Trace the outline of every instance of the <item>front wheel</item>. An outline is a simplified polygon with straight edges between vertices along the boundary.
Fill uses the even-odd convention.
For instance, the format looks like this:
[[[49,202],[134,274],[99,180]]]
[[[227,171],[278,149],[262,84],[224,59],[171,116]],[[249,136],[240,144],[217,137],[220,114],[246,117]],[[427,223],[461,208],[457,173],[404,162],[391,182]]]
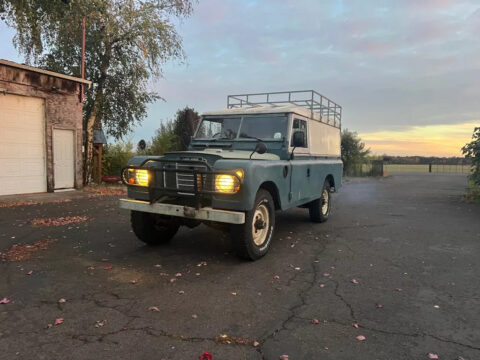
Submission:
[[[262,257],[268,252],[271,242],[275,226],[275,208],[271,193],[261,188],[257,193],[253,209],[247,212],[244,224],[231,226],[231,239],[236,252],[241,257],[250,260],[256,260]]]
[[[310,203],[309,208],[309,212],[311,221],[321,223],[327,221],[330,213],[331,200],[330,185],[327,179],[324,183],[322,191],[321,198],[315,200]]]
[[[177,232],[179,228],[179,225],[171,221],[171,219],[167,219],[159,215],[137,211],[131,211],[131,225],[133,231],[138,238],[145,243],[152,246],[161,244],[169,241]]]

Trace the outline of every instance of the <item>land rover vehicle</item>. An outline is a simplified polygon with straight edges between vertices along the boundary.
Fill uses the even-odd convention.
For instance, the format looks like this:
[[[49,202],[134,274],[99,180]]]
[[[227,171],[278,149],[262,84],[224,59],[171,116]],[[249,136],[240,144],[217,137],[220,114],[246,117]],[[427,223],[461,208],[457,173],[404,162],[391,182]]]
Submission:
[[[342,167],[340,148],[341,107],[313,90],[234,95],[227,96],[227,109],[204,113],[187,151],[168,153],[162,156],[136,156],[130,160],[127,167],[122,170],[122,179],[128,188],[128,199],[120,199],[120,206],[131,211],[131,225],[136,236],[145,243],[153,245],[170,240],[182,225],[193,227],[201,223],[230,231],[233,246],[240,257],[255,260],[266,254],[271,244],[275,225],[275,211],[296,207],[308,208],[311,221],[324,222],[329,218],[331,205],[331,193],[339,189],[341,185]]]

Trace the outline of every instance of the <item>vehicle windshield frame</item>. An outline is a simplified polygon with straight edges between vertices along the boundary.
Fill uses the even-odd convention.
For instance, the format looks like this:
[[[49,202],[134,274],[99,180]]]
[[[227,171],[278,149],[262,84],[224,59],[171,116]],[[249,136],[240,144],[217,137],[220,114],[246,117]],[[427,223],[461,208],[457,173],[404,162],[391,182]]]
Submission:
[[[266,141],[271,141],[278,142],[283,141],[288,138],[289,123],[288,118],[288,114],[280,113],[274,113],[270,114],[265,114],[229,115],[214,115],[202,116],[200,121],[194,133],[193,140],[198,141],[259,141],[257,140]],[[250,136],[241,136],[240,130],[241,130],[244,123],[244,118],[262,118],[260,117],[266,118],[264,117],[284,118],[285,122],[285,127],[281,138],[266,138]],[[213,119],[226,119],[224,118],[239,119],[238,126],[236,130],[236,134],[234,138],[230,138],[220,137],[216,138],[212,137],[197,137],[199,131],[204,121],[207,121]]]

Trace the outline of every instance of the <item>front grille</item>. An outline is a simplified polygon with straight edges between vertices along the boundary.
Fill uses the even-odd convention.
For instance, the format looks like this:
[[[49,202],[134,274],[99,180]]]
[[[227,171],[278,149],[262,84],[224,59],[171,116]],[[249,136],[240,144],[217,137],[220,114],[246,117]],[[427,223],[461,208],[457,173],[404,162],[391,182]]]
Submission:
[[[195,181],[197,181],[197,190],[201,190],[202,184],[206,182],[206,175],[197,174],[197,180],[194,176],[194,171],[207,171],[207,166],[205,165],[182,163],[175,162],[175,163],[164,164],[164,169],[172,170],[174,171],[163,171],[164,187],[170,189],[174,189],[178,190],[178,193],[184,195],[194,195],[195,189]]]

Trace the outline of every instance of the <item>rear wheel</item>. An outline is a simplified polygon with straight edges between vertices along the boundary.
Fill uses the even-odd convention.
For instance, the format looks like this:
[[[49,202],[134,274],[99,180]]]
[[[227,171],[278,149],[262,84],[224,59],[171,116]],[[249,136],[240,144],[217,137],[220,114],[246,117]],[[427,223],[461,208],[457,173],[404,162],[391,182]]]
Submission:
[[[322,191],[321,198],[315,200],[310,203],[309,208],[309,212],[311,221],[321,223],[327,221],[330,213],[331,199],[330,194],[330,184],[327,179],[324,183]]]
[[[244,224],[231,226],[231,239],[236,252],[240,257],[251,260],[256,260],[262,257],[268,252],[271,242],[275,226],[275,208],[271,193],[261,188],[257,193],[253,209],[247,212]]]
[[[143,212],[135,211],[131,211],[131,223],[132,229],[135,234],[140,240],[149,245],[158,245],[169,241],[175,235],[179,228],[179,225],[166,218],[159,215]]]

